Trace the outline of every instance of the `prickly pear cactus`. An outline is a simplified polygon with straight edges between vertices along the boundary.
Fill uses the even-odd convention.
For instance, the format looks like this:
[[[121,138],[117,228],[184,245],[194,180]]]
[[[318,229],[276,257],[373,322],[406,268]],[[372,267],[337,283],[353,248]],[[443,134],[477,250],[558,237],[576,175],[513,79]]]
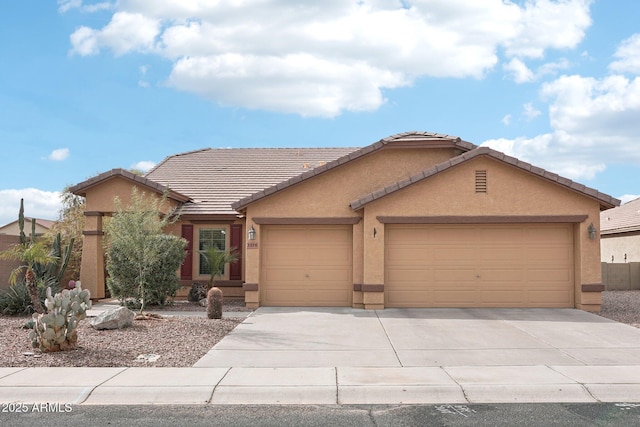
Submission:
[[[82,290],[79,280],[73,290],[67,290],[51,295],[51,288],[47,288],[47,296],[45,302],[47,314],[34,314],[33,318],[35,323],[30,335],[33,347],[45,352],[65,351],[75,349],[77,342],[77,328],[79,321],[85,319],[87,310],[91,307],[90,294],[88,290]]]
[[[207,315],[209,319],[222,319],[222,311],[223,295],[221,290],[216,287],[212,287],[207,294]]]

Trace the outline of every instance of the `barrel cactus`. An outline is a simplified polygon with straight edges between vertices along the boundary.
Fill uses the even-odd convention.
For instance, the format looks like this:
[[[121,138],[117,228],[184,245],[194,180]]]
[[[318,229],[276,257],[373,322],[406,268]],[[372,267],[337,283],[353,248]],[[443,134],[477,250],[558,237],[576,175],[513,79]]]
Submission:
[[[88,290],[82,290],[79,280],[73,290],[66,289],[52,296],[51,288],[47,288],[47,293],[45,304],[48,311],[45,315],[34,313],[33,318],[35,323],[30,335],[33,347],[45,352],[65,351],[75,349],[77,342],[77,327],[80,320],[86,319],[86,312],[91,306],[90,294]]]
[[[223,294],[221,290],[216,287],[212,287],[207,294],[207,315],[209,319],[221,319],[222,317]]]

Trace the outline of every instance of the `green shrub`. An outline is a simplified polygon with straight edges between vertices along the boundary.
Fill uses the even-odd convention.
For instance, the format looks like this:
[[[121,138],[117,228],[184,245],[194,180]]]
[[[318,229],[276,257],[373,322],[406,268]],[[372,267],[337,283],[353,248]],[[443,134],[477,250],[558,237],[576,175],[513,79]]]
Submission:
[[[26,285],[24,281],[19,281],[7,288],[8,289],[0,290],[0,313],[5,315],[18,316],[31,314],[35,311]],[[40,282],[37,287],[39,296],[43,304],[46,297],[46,284]],[[54,292],[57,291],[57,286],[52,282],[50,282],[51,287]]]
[[[131,300],[139,303],[142,312],[147,304],[166,304],[179,288],[177,272],[185,257],[186,240],[172,235],[164,234],[163,230],[177,219],[177,215],[161,215],[162,209],[161,205],[167,201],[164,196],[162,200],[150,199],[133,190],[131,205],[125,208],[116,200],[116,211],[106,226],[106,234],[105,245],[107,257],[108,286],[112,297],[117,298],[123,306]]]

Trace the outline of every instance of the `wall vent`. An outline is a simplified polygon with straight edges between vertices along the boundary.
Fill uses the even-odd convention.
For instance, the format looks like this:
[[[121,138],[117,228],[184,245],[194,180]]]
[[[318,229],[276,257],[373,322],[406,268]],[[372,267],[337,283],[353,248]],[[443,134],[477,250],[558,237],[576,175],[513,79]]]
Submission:
[[[478,193],[487,193],[487,171],[485,170],[476,170],[475,173],[475,192]]]

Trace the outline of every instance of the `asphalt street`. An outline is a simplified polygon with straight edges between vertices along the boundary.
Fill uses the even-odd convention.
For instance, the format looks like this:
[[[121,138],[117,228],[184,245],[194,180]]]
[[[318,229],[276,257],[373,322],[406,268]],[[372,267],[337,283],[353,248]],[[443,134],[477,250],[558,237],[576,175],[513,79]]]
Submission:
[[[20,412],[0,412],[0,426],[49,426],[54,425],[77,426],[152,426],[156,427],[195,426],[348,426],[352,427],[367,426],[570,426],[627,426],[640,425],[640,403],[577,403],[571,404],[553,403],[545,404],[412,405],[340,406],[289,405],[285,406],[267,405],[262,406],[242,405],[157,406],[149,405],[114,406],[78,406],[50,408],[51,412],[42,411],[43,407]]]

